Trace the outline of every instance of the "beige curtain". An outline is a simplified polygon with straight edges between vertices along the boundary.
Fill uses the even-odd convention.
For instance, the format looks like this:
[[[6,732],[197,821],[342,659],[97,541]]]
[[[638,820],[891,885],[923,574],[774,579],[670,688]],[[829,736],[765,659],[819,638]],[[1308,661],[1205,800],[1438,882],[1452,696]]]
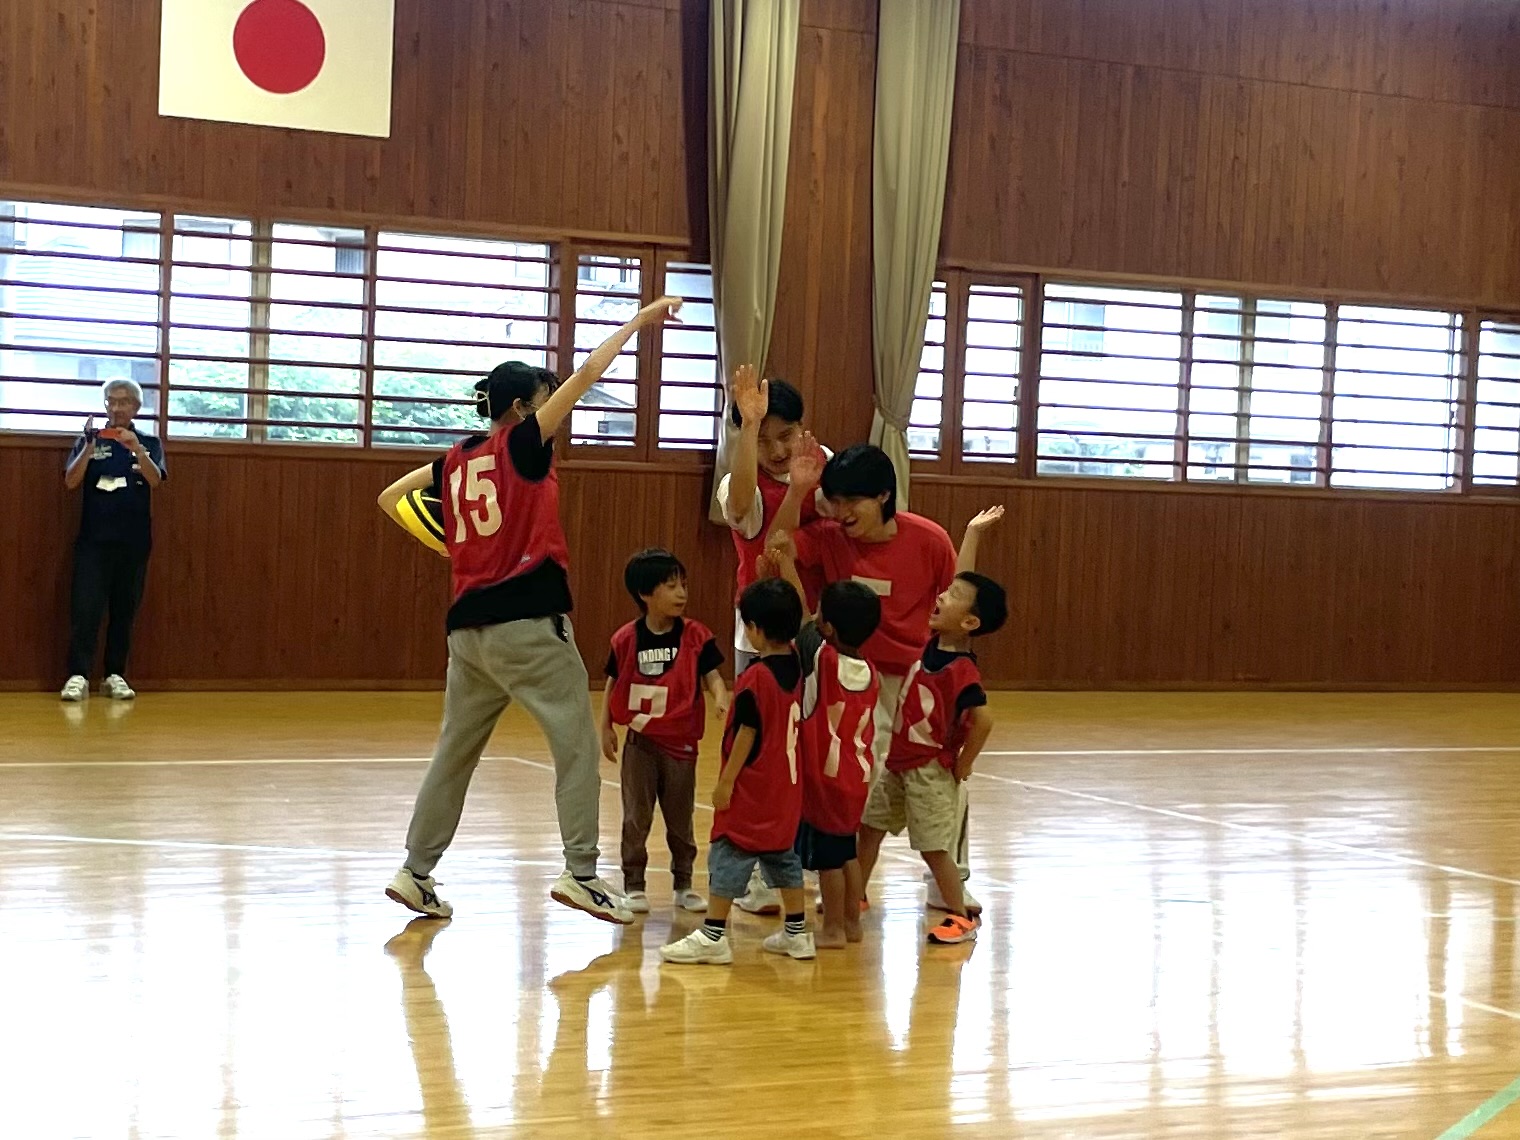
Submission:
[[[747,362],[762,368],[771,336],[782,243],[800,8],[800,0],[711,0],[709,198],[712,266],[721,373],[726,383],[736,367]],[[728,470],[732,433],[726,407],[717,454],[714,490]],[[714,495],[709,514],[715,523],[724,521]]]
[[[960,0],[879,0],[879,11],[873,171],[873,358],[875,374],[875,412],[870,440],[888,452],[898,470],[898,507],[908,505],[909,455],[906,434],[923,345],[927,307],[936,268],[944,204],[960,18]]]

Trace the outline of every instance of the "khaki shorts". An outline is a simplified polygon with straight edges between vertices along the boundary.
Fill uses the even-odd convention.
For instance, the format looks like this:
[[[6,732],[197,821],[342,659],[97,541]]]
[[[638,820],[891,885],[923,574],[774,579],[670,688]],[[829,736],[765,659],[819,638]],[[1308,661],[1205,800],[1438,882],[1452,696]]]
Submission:
[[[862,825],[897,836],[907,828],[911,848],[918,852],[952,851],[956,846],[962,811],[960,788],[950,770],[932,762],[925,766],[904,772],[882,771],[871,788],[862,820]]]

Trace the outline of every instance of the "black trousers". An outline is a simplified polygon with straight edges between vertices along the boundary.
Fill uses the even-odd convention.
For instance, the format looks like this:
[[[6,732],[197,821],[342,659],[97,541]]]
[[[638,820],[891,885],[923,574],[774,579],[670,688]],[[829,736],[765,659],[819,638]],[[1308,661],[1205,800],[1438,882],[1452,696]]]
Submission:
[[[133,624],[144,590],[149,550],[128,544],[102,543],[81,540],[76,543],[71,601],[71,629],[68,670],[70,675],[90,676],[95,657],[99,630],[103,618],[109,614],[105,651],[105,674],[125,675],[130,651]]]

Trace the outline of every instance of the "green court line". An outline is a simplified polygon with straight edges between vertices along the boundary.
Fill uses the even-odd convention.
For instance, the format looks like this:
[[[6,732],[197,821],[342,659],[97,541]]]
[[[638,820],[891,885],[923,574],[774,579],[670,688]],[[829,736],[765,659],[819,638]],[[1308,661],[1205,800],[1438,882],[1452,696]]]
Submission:
[[[1517,1079],[1494,1094],[1465,1117],[1439,1135],[1436,1140],[1466,1140],[1520,1098],[1520,1078]]]

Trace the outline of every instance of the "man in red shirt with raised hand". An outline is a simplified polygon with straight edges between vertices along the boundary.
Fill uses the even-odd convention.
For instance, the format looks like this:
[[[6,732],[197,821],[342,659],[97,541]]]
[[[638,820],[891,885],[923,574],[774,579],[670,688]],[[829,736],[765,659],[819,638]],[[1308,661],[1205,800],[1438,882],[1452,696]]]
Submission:
[[[640,329],[658,325],[680,310],[679,299],[664,298],[646,307],[598,347],[565,383],[545,369],[507,361],[475,385],[478,414],[491,421],[491,432],[464,439],[433,465],[418,468],[383,491],[379,505],[400,525],[397,504],[409,492],[430,487],[443,501],[443,523],[452,575],[453,601],[448,616],[449,659],[441,734],[417,799],[407,837],[407,859],[386,890],[387,896],[421,915],[449,917],[453,908],[438,896],[432,871],[455,835],[472,775],[501,715],[512,701],[519,701],[544,731],[556,767],[555,797],[567,868],[549,892],[554,900],[609,922],[628,924],[634,920],[623,899],[597,876],[600,786],[598,737],[591,710],[588,675],[572,636],[567,544],[559,518],[558,483],[553,464],[555,432]]]

